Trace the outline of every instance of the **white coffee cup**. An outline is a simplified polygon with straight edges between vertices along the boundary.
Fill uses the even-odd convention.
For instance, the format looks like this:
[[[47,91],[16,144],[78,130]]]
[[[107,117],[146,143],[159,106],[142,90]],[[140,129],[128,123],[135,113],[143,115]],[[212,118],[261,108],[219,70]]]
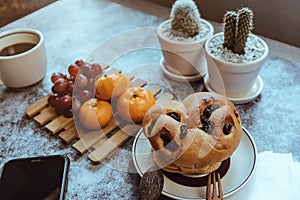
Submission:
[[[44,38],[41,32],[37,30],[31,29],[14,29],[0,33],[0,78],[3,83],[8,87],[13,88],[20,88],[30,86],[41,81],[44,77],[46,73],[47,65],[47,61],[44,42]],[[22,52],[18,53],[19,49]]]

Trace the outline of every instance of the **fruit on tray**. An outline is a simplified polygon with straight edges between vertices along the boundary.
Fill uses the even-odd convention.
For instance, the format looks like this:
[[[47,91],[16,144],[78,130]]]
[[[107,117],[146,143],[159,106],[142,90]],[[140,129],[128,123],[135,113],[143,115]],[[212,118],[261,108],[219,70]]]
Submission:
[[[129,122],[133,122],[137,123],[142,122],[144,117],[147,112],[155,103],[155,98],[151,92],[147,89],[143,87],[131,87],[121,94],[116,101],[116,107],[117,111],[120,116],[120,117]]]
[[[96,95],[97,98],[105,100],[110,100],[111,98],[119,96],[119,95],[125,91],[126,91],[127,88],[132,87],[130,80],[125,76],[122,74],[118,72],[117,73],[111,74],[103,74],[95,81]]]
[[[96,98],[91,98],[82,104],[79,110],[79,119],[81,123],[85,128],[90,129],[95,129],[104,128],[109,123],[112,118],[112,109],[111,105],[108,101],[102,100],[100,100]]]
[[[62,114],[67,117],[73,117],[72,106],[74,111],[78,111],[81,104],[92,97],[94,82],[98,75],[102,73],[102,68],[99,64],[95,63],[90,64],[85,62],[82,60],[76,60],[75,63],[68,66],[68,74],[64,74],[60,72],[53,73],[51,77],[51,81],[53,85],[51,89],[53,94],[48,97],[48,104],[54,108],[58,115]]]

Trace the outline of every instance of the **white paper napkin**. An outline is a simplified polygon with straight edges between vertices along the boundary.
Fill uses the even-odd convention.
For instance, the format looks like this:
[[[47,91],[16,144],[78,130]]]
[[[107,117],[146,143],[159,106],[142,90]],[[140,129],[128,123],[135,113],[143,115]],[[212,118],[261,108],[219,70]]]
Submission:
[[[271,151],[267,151],[258,154],[257,167],[254,175],[250,181],[239,191],[235,194],[225,199],[232,200],[272,200],[292,200],[300,198],[300,163],[294,162],[291,154],[282,154],[274,153]]]

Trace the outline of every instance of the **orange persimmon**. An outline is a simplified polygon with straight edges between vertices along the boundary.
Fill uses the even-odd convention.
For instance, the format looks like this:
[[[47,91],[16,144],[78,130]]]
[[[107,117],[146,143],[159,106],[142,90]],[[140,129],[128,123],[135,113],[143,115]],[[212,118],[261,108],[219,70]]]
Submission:
[[[143,119],[148,110],[155,104],[155,98],[152,93],[148,90],[142,87],[131,87],[133,88],[129,88],[123,93],[119,96],[116,103],[116,107],[117,111],[120,116],[120,117],[129,122],[133,122],[137,123],[142,122]]]
[[[118,72],[119,73],[108,74],[104,74],[97,79],[95,83],[96,93],[96,97],[100,99],[106,100],[110,100],[111,98],[119,96],[122,93],[128,88],[132,86],[130,81],[127,77],[122,74]]]
[[[92,98],[83,103],[79,110],[79,119],[81,123],[85,128],[90,129],[96,129],[103,128],[108,125],[108,124],[112,118],[112,107],[110,103],[108,101],[100,100],[96,98]]]

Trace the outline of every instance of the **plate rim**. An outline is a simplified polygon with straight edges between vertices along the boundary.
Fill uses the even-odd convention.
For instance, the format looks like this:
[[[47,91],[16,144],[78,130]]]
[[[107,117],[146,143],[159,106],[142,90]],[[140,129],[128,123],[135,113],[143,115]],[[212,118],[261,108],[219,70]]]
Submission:
[[[242,126],[242,130],[244,135],[247,137],[251,144],[253,150],[253,154],[254,158],[253,159],[253,163],[249,174],[245,177],[244,181],[240,183],[237,187],[229,191],[225,194],[224,193],[224,197],[227,197],[232,195],[237,192],[241,189],[250,181],[253,176],[257,166],[257,148],[255,143],[252,137],[246,128]],[[135,138],[133,143],[132,150],[132,157],[135,169],[136,169],[140,177],[144,176],[141,170],[138,166],[137,160],[135,156],[135,148],[136,150],[138,140],[143,132],[143,131],[144,130],[140,129]],[[175,195],[167,191],[164,191],[163,189],[162,194],[163,194],[169,197],[179,199],[187,199],[191,200],[196,199],[204,199],[201,197],[190,197],[188,198]]]

